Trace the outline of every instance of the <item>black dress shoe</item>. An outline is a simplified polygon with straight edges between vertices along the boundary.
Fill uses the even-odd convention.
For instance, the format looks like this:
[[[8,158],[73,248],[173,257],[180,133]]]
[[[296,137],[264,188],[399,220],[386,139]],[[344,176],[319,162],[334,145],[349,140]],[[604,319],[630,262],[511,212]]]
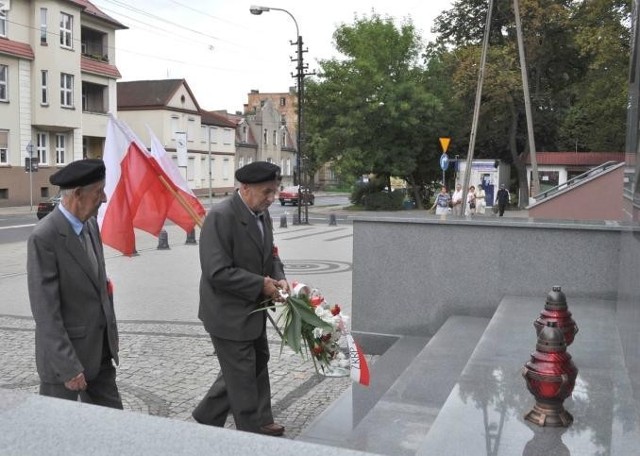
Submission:
[[[284,426],[275,423],[272,423],[261,426],[260,431],[261,434],[272,436],[281,436],[283,435],[285,430]]]

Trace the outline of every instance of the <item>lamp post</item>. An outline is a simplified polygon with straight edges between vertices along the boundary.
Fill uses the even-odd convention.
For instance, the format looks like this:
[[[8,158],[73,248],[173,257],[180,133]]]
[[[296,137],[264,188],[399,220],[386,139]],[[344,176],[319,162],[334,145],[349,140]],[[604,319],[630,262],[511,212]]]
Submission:
[[[303,59],[303,48],[302,50],[303,41],[299,31],[298,23],[293,15],[285,9],[265,6],[258,6],[252,5],[250,9],[251,14],[260,15],[264,12],[275,11],[280,11],[286,13],[294,22],[296,29],[296,41],[290,43],[297,46],[297,57],[295,60],[297,63],[296,71],[297,89],[297,141],[296,164],[297,185],[298,187],[297,222],[307,224],[308,222],[308,207],[306,197],[303,201],[302,188],[302,172],[301,168],[302,146],[302,129],[305,69]],[[302,207],[303,203],[305,208],[304,219],[302,217]]]

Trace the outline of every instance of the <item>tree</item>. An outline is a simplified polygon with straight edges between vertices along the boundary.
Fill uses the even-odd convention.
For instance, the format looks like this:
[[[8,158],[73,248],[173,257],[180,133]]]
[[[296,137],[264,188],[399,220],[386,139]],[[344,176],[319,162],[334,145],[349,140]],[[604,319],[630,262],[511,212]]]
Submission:
[[[429,141],[437,142],[436,120],[443,107],[440,101],[428,91],[424,83],[424,68],[420,67],[419,58],[422,47],[419,36],[410,21],[397,27],[390,18],[382,18],[374,12],[370,17],[356,18],[353,25],[340,25],[334,35],[337,50],[344,54],[344,59],[321,60],[318,78],[308,82],[306,89],[306,116],[307,150],[325,160],[332,160],[339,173],[354,176],[372,173],[384,177],[389,182],[390,176],[411,177],[416,169],[418,158],[425,153],[434,153],[424,144]]]
[[[598,144],[615,149],[624,142],[624,132],[620,132],[618,145],[613,140],[624,125],[623,121],[607,127],[604,141],[589,122],[603,123],[610,119],[624,119],[624,100],[626,91],[621,83],[627,75],[614,61],[628,63],[628,37],[624,24],[628,17],[628,0],[576,2],[565,0],[521,0],[521,14],[533,112],[534,134],[537,150],[566,150],[569,138],[582,137],[585,150],[592,150]],[[528,200],[527,176],[523,158],[528,150],[515,24],[510,0],[496,0],[492,17],[490,41],[476,149],[490,151],[494,157],[509,161],[515,166],[520,184],[519,201],[523,208]],[[470,120],[473,103],[469,101],[476,88],[478,65],[480,58],[480,41],[484,32],[481,26],[486,17],[488,2],[480,0],[457,0],[452,9],[437,18],[435,29],[439,36],[428,57],[452,61],[451,72],[458,100],[467,100]],[[605,102],[598,100],[597,92],[606,87],[611,97]],[[608,63],[593,67],[599,61]]]

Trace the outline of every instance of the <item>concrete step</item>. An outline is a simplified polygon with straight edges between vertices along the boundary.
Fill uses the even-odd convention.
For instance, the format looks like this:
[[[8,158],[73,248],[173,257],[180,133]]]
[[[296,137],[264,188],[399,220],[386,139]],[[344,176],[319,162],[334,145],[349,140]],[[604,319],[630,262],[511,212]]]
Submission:
[[[408,336],[402,337],[394,337],[395,342],[389,342],[389,336],[382,336],[384,353],[370,366],[371,380],[369,387],[364,387],[356,383],[349,388],[307,427],[296,439],[299,440],[341,447],[354,428],[376,403],[422,350],[428,342],[428,338]],[[362,342],[362,346],[367,348],[377,343],[373,340],[367,343]],[[366,336],[371,339],[371,335]]]
[[[489,319],[473,317],[454,316],[449,318],[436,334],[426,344],[419,338],[400,338],[372,367],[372,390],[355,385],[341,398],[340,405],[320,416],[304,433],[303,440],[373,453],[393,455],[409,455],[414,454],[451,390],[488,324]]]
[[[573,396],[564,401],[564,408],[574,416],[574,423],[568,428],[539,427],[524,420],[524,416],[536,402],[528,391],[520,371],[535,349],[537,339],[533,324],[543,307],[539,298],[504,297],[478,345],[416,454],[422,456],[437,454],[458,455],[527,455],[576,454],[640,455],[639,415],[632,397],[630,382],[624,363],[615,317],[615,302],[590,299],[577,299],[569,301],[569,309],[580,329],[568,351],[579,371]]]

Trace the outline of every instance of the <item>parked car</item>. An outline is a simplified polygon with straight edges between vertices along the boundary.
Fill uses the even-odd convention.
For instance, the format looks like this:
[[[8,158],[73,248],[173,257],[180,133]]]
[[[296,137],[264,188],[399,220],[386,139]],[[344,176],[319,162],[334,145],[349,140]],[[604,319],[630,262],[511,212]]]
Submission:
[[[298,204],[298,186],[292,186],[282,189],[279,193],[278,198],[282,206],[288,203],[294,205]],[[314,205],[315,197],[311,190],[305,187],[301,187],[303,202],[310,205]]]
[[[62,196],[58,194],[46,201],[39,203],[37,209],[37,219],[42,219],[43,218],[55,209],[55,207],[59,204]]]

